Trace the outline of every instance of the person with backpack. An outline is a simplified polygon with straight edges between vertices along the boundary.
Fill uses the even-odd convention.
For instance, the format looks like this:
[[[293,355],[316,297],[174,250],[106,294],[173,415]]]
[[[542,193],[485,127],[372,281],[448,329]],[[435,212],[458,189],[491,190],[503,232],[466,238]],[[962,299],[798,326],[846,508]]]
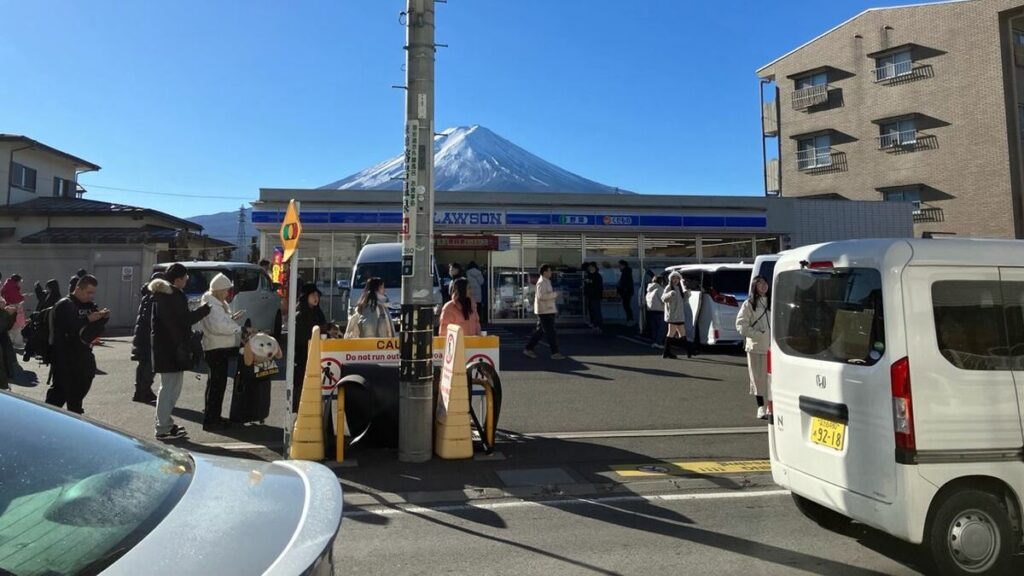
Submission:
[[[209,289],[202,297],[201,303],[210,306],[211,312],[201,321],[205,359],[209,370],[205,395],[203,430],[209,431],[225,428],[230,424],[222,416],[223,401],[226,389],[230,358],[238,354],[241,327],[236,321],[245,311],[233,312],[227,300],[232,287],[232,281],[223,273],[219,273],[210,281]]]
[[[210,314],[211,308],[207,303],[194,310],[189,310],[188,299],[184,292],[189,277],[187,268],[182,263],[173,263],[164,272],[164,278],[152,280],[149,284],[149,289],[153,294],[151,317],[151,351],[153,371],[160,375],[160,386],[157,396],[155,420],[155,435],[157,440],[168,441],[185,437],[187,433],[184,428],[173,422],[172,413],[181,392],[185,371],[193,370],[200,360],[201,350],[196,349],[192,326]]]
[[[140,301],[133,333],[131,359],[137,363],[135,377],[135,387],[132,401],[150,404],[156,403],[157,396],[152,389],[155,377],[152,364],[151,337],[153,295],[147,282],[142,287],[140,293]],[[155,271],[150,278],[150,282],[154,280],[163,278],[163,274]]]
[[[771,314],[769,288],[766,278],[757,275],[752,281],[748,297],[741,307],[736,319],[736,329],[745,340],[745,350],[747,354],[750,383],[750,393],[755,396],[757,407],[757,418],[766,419],[768,414],[765,399],[769,392],[768,361],[767,356],[771,344],[770,327]]]
[[[46,354],[49,358],[53,379],[46,395],[46,403],[58,407],[66,406],[69,411],[79,414],[84,413],[83,402],[90,389],[96,373],[96,363],[92,348],[92,342],[99,337],[110,315],[110,309],[99,309],[94,301],[98,285],[97,279],[89,274],[79,280],[74,291],[60,301],[51,309],[48,320],[52,330],[49,336],[50,347]]]

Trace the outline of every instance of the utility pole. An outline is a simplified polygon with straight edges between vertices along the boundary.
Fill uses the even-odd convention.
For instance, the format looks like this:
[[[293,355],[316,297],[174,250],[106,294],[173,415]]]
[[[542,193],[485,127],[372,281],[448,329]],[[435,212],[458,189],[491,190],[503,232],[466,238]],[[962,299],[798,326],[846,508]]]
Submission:
[[[407,0],[406,19],[406,85],[407,97],[405,131],[405,167],[402,236],[402,289],[400,347],[399,460],[405,462],[425,462],[431,458],[433,437],[433,335],[434,331],[433,262],[434,164],[433,160],[435,23],[434,0]]]

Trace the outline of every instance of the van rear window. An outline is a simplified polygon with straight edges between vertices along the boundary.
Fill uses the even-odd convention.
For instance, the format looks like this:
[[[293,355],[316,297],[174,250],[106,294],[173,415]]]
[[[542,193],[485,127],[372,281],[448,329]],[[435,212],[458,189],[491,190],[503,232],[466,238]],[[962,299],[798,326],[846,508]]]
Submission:
[[[775,339],[782,351],[788,355],[834,362],[873,365],[884,355],[885,347],[884,321],[881,276],[878,270],[862,268],[801,270],[780,273],[776,279],[774,290],[774,321]]]
[[[751,279],[751,271],[748,267],[743,269],[721,269],[713,273],[710,287],[722,293],[735,294],[744,295],[748,293]]]
[[[356,290],[362,290],[365,286],[368,280],[374,277],[380,277],[383,281],[386,288],[400,288],[402,279],[400,262],[394,261],[388,261],[386,262],[366,262],[357,264],[354,281],[352,288]]]

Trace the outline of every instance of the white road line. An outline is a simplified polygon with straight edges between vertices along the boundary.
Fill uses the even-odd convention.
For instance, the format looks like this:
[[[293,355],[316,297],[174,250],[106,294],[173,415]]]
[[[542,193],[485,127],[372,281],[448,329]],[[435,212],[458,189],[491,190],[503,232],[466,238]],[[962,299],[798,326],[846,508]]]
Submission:
[[[568,440],[577,439],[626,438],[661,437],[672,437],[718,435],[753,434],[768,434],[768,425],[762,426],[710,428],[700,428],[645,430],[593,431],[571,432],[527,433],[510,436],[514,439],[521,437],[527,439],[534,438]]]
[[[365,507],[357,507],[344,513],[344,517],[389,516],[407,514],[418,514],[441,513],[474,510],[496,510],[521,508],[587,506],[606,504],[640,502],[660,502],[741,499],[782,496],[791,493],[787,490],[762,490],[760,491],[746,491],[680,494],[618,496],[602,498],[580,498],[549,500],[545,501],[523,500],[455,504],[432,507],[397,505],[392,506],[376,505]]]

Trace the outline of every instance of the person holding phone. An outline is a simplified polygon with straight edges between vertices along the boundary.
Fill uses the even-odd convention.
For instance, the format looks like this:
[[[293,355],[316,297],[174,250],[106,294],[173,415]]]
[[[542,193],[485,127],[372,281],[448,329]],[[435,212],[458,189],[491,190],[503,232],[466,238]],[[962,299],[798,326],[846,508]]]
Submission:
[[[57,407],[66,407],[69,411],[79,414],[84,414],[83,402],[90,389],[96,373],[96,363],[91,344],[101,335],[111,311],[105,308],[101,309],[94,303],[98,282],[94,276],[87,274],[79,279],[72,293],[58,301],[53,310],[53,324],[51,356],[52,384],[46,395],[46,402]]]
[[[224,273],[219,273],[210,281],[209,290],[202,296],[201,303],[210,307],[211,311],[201,322],[204,356],[209,370],[205,395],[205,404],[203,428],[206,432],[228,427],[229,422],[221,416],[227,382],[229,359],[237,354],[241,326],[236,322],[245,311],[232,312],[228,299],[232,286],[231,280]]]

